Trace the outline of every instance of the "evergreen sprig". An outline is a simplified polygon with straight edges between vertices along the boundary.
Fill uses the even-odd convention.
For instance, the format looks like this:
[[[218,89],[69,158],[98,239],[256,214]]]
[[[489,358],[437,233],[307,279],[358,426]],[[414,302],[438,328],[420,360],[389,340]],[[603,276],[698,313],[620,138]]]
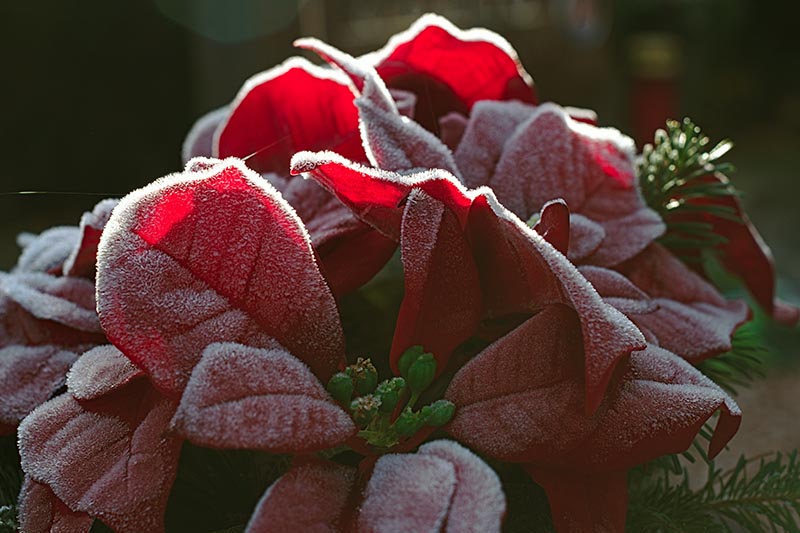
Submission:
[[[19,457],[16,446],[16,435],[10,435],[0,438],[0,532],[12,532],[17,531],[17,497],[22,484],[23,475],[21,470]]]
[[[796,450],[785,456],[779,453],[767,458],[758,459],[758,465],[741,457],[734,468],[724,473],[710,462],[707,482],[697,490],[692,490],[686,469],[677,479],[669,470],[652,470],[649,475],[640,471],[631,477],[631,498],[627,522],[627,531],[682,532],[775,531],[800,531],[800,461]]]
[[[727,352],[701,362],[698,367],[704,374],[720,386],[735,395],[741,387],[746,387],[758,378],[764,377],[762,365],[767,352],[752,322],[748,322],[738,328],[734,333],[731,340],[732,348]]]
[[[682,122],[667,120],[666,129],[656,130],[653,144],[645,145],[637,167],[640,188],[648,206],[660,214],[667,226],[667,231],[660,241],[683,259],[689,261],[698,261],[696,256],[681,251],[710,249],[726,242],[724,237],[715,233],[710,223],[686,219],[700,212],[706,212],[725,219],[740,221],[732,207],[721,205],[697,204],[698,199],[738,196],[739,192],[726,180],[722,182],[703,179],[710,174],[728,174],[733,171],[733,165],[717,161],[733,147],[731,140],[723,140],[711,148],[709,138],[687,117]]]

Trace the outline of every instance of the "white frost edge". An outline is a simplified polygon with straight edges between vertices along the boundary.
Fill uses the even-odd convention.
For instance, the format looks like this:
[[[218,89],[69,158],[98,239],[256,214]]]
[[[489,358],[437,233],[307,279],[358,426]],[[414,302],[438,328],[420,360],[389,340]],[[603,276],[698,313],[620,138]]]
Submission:
[[[534,87],[534,82],[531,76],[524,68],[515,49],[504,37],[486,28],[472,28],[464,30],[460,29],[447,19],[435,13],[426,13],[418,19],[407,29],[390,37],[386,44],[378,50],[363,55],[358,58],[376,66],[383,62],[399,46],[413,40],[428,27],[437,27],[445,31],[457,39],[469,42],[486,42],[495,46],[509,56],[515,64],[519,75],[529,87]]]
[[[309,233],[294,209],[275,187],[253,170],[249,169],[241,159],[232,157],[221,160],[212,158],[196,157],[187,162],[185,170],[164,176],[141,188],[135,190],[123,197],[114,209],[103,232],[98,246],[97,259],[98,281],[96,285],[96,296],[99,311],[102,299],[101,290],[104,284],[99,282],[107,254],[107,250],[117,239],[124,238],[124,234],[139,220],[128,215],[137,211],[139,203],[146,203],[156,197],[162,190],[175,187],[188,186],[196,182],[213,178],[226,169],[233,168],[240,172],[243,178],[255,189],[274,199],[287,215],[298,227],[310,255],[314,254]]]

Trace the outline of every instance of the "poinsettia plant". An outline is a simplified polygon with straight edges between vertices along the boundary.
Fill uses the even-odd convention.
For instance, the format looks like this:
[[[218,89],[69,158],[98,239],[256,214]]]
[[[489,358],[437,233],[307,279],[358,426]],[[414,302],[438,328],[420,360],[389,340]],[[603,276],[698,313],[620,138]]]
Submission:
[[[1,278],[0,429],[18,434],[23,479],[17,514],[22,531],[88,531],[103,524],[117,531],[199,530],[496,531],[504,527],[565,531],[623,531],[632,480],[691,447],[699,434],[708,441],[708,456],[718,455],[738,430],[742,413],[726,390],[703,373],[703,362],[736,349],[736,334],[752,315],[746,302],[724,297],[697,261],[709,253],[742,278],[756,300],[777,322],[797,323],[798,309],[775,299],[772,259],[715,162],[722,150],[709,150],[694,124],[672,124],[639,156],[631,139],[613,128],[598,127],[593,112],[538,102],[532,82],[508,42],[487,30],[461,30],[429,14],[378,51],[356,59],[313,38],[295,43],[326,60],[324,67],[296,57],[247,81],[231,104],[198,120],[183,146],[184,169],[87,213],[78,228],[57,228],[20,239],[25,248],[15,269]],[[250,492],[239,477],[223,490],[242,493],[235,503],[203,502],[215,480],[233,471],[259,474]],[[756,518],[798,507],[799,487],[769,509],[756,511]],[[202,519],[205,505],[216,511],[212,519]]]

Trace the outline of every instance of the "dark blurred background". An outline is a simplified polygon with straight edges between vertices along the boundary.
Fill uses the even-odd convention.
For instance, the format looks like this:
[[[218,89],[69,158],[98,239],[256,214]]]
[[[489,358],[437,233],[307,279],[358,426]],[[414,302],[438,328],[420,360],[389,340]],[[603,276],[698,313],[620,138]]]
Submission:
[[[2,55],[0,146],[4,152],[0,173],[0,271],[12,268],[18,253],[14,237],[21,231],[37,232],[56,224],[77,224],[82,212],[104,197],[117,196],[181,168],[180,149],[185,134],[199,115],[229,102],[246,78],[295,54],[290,44],[296,36],[316,36],[354,55],[375,49],[426,11],[438,12],[462,27],[485,26],[502,34],[513,44],[536,83],[541,100],[596,109],[603,125],[614,125],[643,142],[665,118],[689,116],[714,140],[731,137],[737,145],[728,157],[739,169],[733,178],[756,225],[774,249],[783,297],[800,303],[800,212],[798,208],[800,155],[800,3],[777,0],[453,0],[426,1],[270,0],[2,0],[0,7],[0,48]],[[773,377],[745,394],[745,426],[737,440],[741,449],[787,449],[800,446],[797,369]],[[800,360],[798,330],[772,330],[772,346],[788,360]],[[43,191],[47,194],[17,194],[21,191]]]

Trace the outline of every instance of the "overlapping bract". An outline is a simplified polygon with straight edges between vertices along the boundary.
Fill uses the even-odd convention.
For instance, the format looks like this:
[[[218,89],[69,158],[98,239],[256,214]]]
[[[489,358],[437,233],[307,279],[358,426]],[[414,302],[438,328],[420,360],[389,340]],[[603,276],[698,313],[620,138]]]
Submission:
[[[389,359],[395,373],[404,350],[419,344],[435,355],[438,374],[451,380],[444,396],[456,405],[456,415],[446,429],[453,438],[492,459],[520,463],[548,493],[555,524],[562,531],[614,531],[625,526],[627,469],[656,457],[685,450],[710,416],[720,413],[709,452],[716,455],[738,429],[741,414],[733,399],[689,364],[729,349],[731,332],[749,316],[744,304],[728,300],[653,241],[664,232],[664,223],[643,201],[636,185],[632,142],[616,130],[595,127],[592,114],[537,102],[529,79],[507,42],[485,30],[460,31],[441,18],[427,15],[381,50],[357,59],[312,39],[297,43],[320,54],[342,72],[295,59],[250,79],[231,104],[200,119],[183,145],[186,171],[166,177],[122,199],[101,237],[98,270],[98,325],[90,283],[51,275],[91,276],[98,238],[113,205],[84,217],[78,249],[61,246],[63,238],[78,239],[75,229],[58,229],[29,242],[3,304],[22,309],[2,324],[12,337],[20,331],[35,337],[11,348],[20,367],[12,372],[45,375],[29,408],[20,401],[0,424],[11,424],[48,396],[77,354],[38,340],[58,338],[64,328],[81,331],[81,350],[99,344],[71,366],[66,393],[39,406],[20,426],[20,447],[27,479],[22,496],[22,523],[32,531],[88,530],[94,517],[121,531],[160,531],[183,440],[202,446],[295,454],[293,466],[264,493],[246,528],[253,533],[275,529],[461,531],[498,531],[506,509],[501,482],[488,465],[454,440],[425,443],[414,453],[372,456],[368,445],[353,446],[367,456],[357,468],[311,455],[353,442],[358,429],[347,413],[322,386],[345,362],[345,342],[336,299],[369,280],[400,246],[405,288]],[[758,299],[772,302],[772,293],[761,287]],[[779,304],[774,314],[792,318]]]
[[[559,528],[624,527],[624,472],[633,465],[687,448],[705,420],[721,408],[724,412],[710,451],[715,455],[737,430],[741,413],[726,393],[672,353],[638,344],[635,336],[625,336],[629,323],[592,298],[594,290],[582,291],[583,277],[558,253],[541,245],[520,219],[539,218],[536,227],[558,250],[599,278],[614,278],[600,292],[610,303],[645,327],[651,343],[661,342],[693,362],[730,349],[731,332],[749,316],[742,302],[728,302],[700,277],[680,278],[689,271],[666,252],[653,261],[662,250],[652,242],[664,232],[664,222],[646,206],[638,190],[633,163],[633,143],[616,131],[573,120],[568,112],[550,104],[536,107],[515,103],[478,103],[456,142],[455,168],[445,147],[379,101],[381,80],[350,58],[323,49],[321,54],[352,76],[365,76],[357,103],[367,153],[374,164],[402,174],[371,170],[329,153],[295,155],[292,171],[310,174],[377,230],[402,243],[406,290],[393,345],[393,364],[409,344],[430,345],[443,367],[454,348],[474,334],[481,320],[535,315],[525,322],[535,333],[516,349],[508,345],[515,333],[507,333],[455,374],[451,387],[469,382],[450,397],[460,410],[449,429],[461,440],[490,455],[512,461],[530,463],[529,470],[549,492]],[[530,376],[540,372],[520,362],[547,359],[536,353],[534,339],[547,338],[548,327],[569,321],[554,310],[554,305],[572,307],[582,328],[555,334],[576,344],[583,363],[551,362],[564,376],[547,380],[547,391],[528,390]],[[580,492],[608,485],[618,490],[597,492],[611,504],[605,516],[590,498],[581,503]],[[616,428],[610,443],[582,441],[581,435],[598,433],[588,421]],[[551,439],[563,430],[565,411],[576,399],[580,407],[563,443]],[[495,193],[463,190],[448,171],[474,186],[489,185]],[[445,169],[413,173],[425,160],[443,160]],[[436,266],[438,249],[458,259],[445,268]],[[618,352],[602,341],[601,329],[611,330]],[[638,384],[639,374],[645,381],[664,380],[655,390]],[[446,309],[457,309],[456,326],[447,322]],[[607,405],[624,394],[631,398],[627,405]],[[570,353],[555,344],[543,349],[549,353]],[[558,466],[565,448],[578,451]],[[486,361],[484,372],[469,372],[479,361]],[[572,525],[559,516],[583,516]],[[670,278],[672,285],[655,283],[659,276]],[[470,304],[481,309],[469,315],[464,306]],[[557,480],[562,473],[572,483],[560,484]],[[474,402],[480,415],[468,417]],[[606,408],[612,418],[602,421]],[[581,375],[570,382],[569,372]]]
[[[49,229],[36,236],[28,234],[20,235],[19,242],[23,249],[15,267],[8,273],[0,273],[0,433],[11,433],[26,414],[45,401],[63,385],[68,369],[82,352],[106,341],[95,308],[94,268],[99,236],[117,200],[103,200],[92,211],[84,214],[79,226],[62,226]]]
[[[359,475],[355,468],[328,462],[317,461],[295,466],[268,489],[256,508],[246,531],[252,533],[286,528],[293,529],[335,531],[421,531],[472,532],[499,531],[506,506],[499,478],[481,459],[453,441],[440,440],[425,444],[414,454],[387,454],[377,459],[367,476]]]
[[[776,274],[771,251],[748,217],[738,197],[732,195],[715,198],[691,198],[686,200],[688,204],[699,207],[699,211],[681,214],[678,221],[709,224],[712,231],[724,238],[725,242],[716,247],[722,264],[728,271],[741,278],[755,300],[776,322],[789,326],[797,325],[800,320],[800,308],[783,301],[775,295]],[[707,183],[724,185],[729,183],[728,178],[718,173],[701,177]],[[703,211],[703,207],[728,209],[733,217],[724,217],[709,210]],[[699,255],[702,250],[688,249],[685,253]]]
[[[43,404],[27,417],[20,429],[20,448],[25,472],[39,492],[26,498],[43,498],[52,490],[53,521],[64,520],[59,505],[80,517],[100,518],[118,531],[163,531],[163,519],[183,439],[208,447],[258,449],[274,453],[307,454],[345,444],[357,430],[351,419],[330,397],[321,384],[343,361],[342,333],[333,297],[318,270],[304,226],[275,190],[236,160],[190,162],[185,173],[169,176],[124,198],[102,237],[97,283],[101,321],[115,346],[105,345],[90,351],[70,370],[67,393]],[[468,452],[451,443],[444,446],[478,479],[494,479],[494,496],[480,515],[499,524],[504,508],[499,482],[489,468]],[[451,510],[446,499],[437,507],[417,514],[419,520],[446,521],[448,514],[468,516],[470,509]],[[222,277],[212,258],[231,257],[231,245],[240,261],[230,267],[245,269]],[[395,501],[370,504],[380,516],[392,511]],[[450,497],[462,481],[454,478],[446,489]],[[31,511],[26,521],[45,522]],[[468,494],[469,486],[457,489]]]
[[[296,215],[274,189],[237,161],[193,161],[186,173],[170,176],[124,198],[109,222],[100,245],[98,276],[99,313],[104,327],[115,346],[101,346],[87,353],[71,370],[67,393],[40,406],[20,427],[20,447],[25,471],[34,482],[47,486],[70,510],[98,518],[120,531],[163,530],[163,518],[183,439],[195,437],[192,414],[210,399],[216,406],[227,401],[223,393],[245,385],[260,374],[247,357],[236,357],[241,349],[258,359],[265,347],[280,355],[289,346],[323,377],[335,372],[343,356],[343,339],[333,298],[314,261],[308,235]],[[298,387],[334,412],[341,409],[332,402],[305,365],[286,352],[287,367],[272,367],[273,373],[264,375],[252,395],[270,393],[257,387],[264,379],[273,396],[272,410],[281,407],[297,415],[291,429],[311,410],[296,398]],[[218,413],[201,411],[206,423],[230,422],[243,435],[249,426],[248,412],[237,400]],[[351,436],[352,421],[341,411],[337,442]],[[243,447],[251,444],[235,437],[211,444]],[[245,366],[232,375],[223,372],[231,358]],[[330,441],[303,444],[302,452],[326,448]],[[290,373],[305,372],[306,379],[291,386],[287,381]],[[208,444],[214,433],[204,425],[200,442]],[[246,341],[254,348],[213,343]],[[294,435],[293,446],[308,437],[309,433]],[[220,276],[222,264],[238,270]],[[309,418],[306,426],[312,430],[319,419]],[[188,381],[191,394],[182,394]],[[226,230],[227,239],[217,239]]]

